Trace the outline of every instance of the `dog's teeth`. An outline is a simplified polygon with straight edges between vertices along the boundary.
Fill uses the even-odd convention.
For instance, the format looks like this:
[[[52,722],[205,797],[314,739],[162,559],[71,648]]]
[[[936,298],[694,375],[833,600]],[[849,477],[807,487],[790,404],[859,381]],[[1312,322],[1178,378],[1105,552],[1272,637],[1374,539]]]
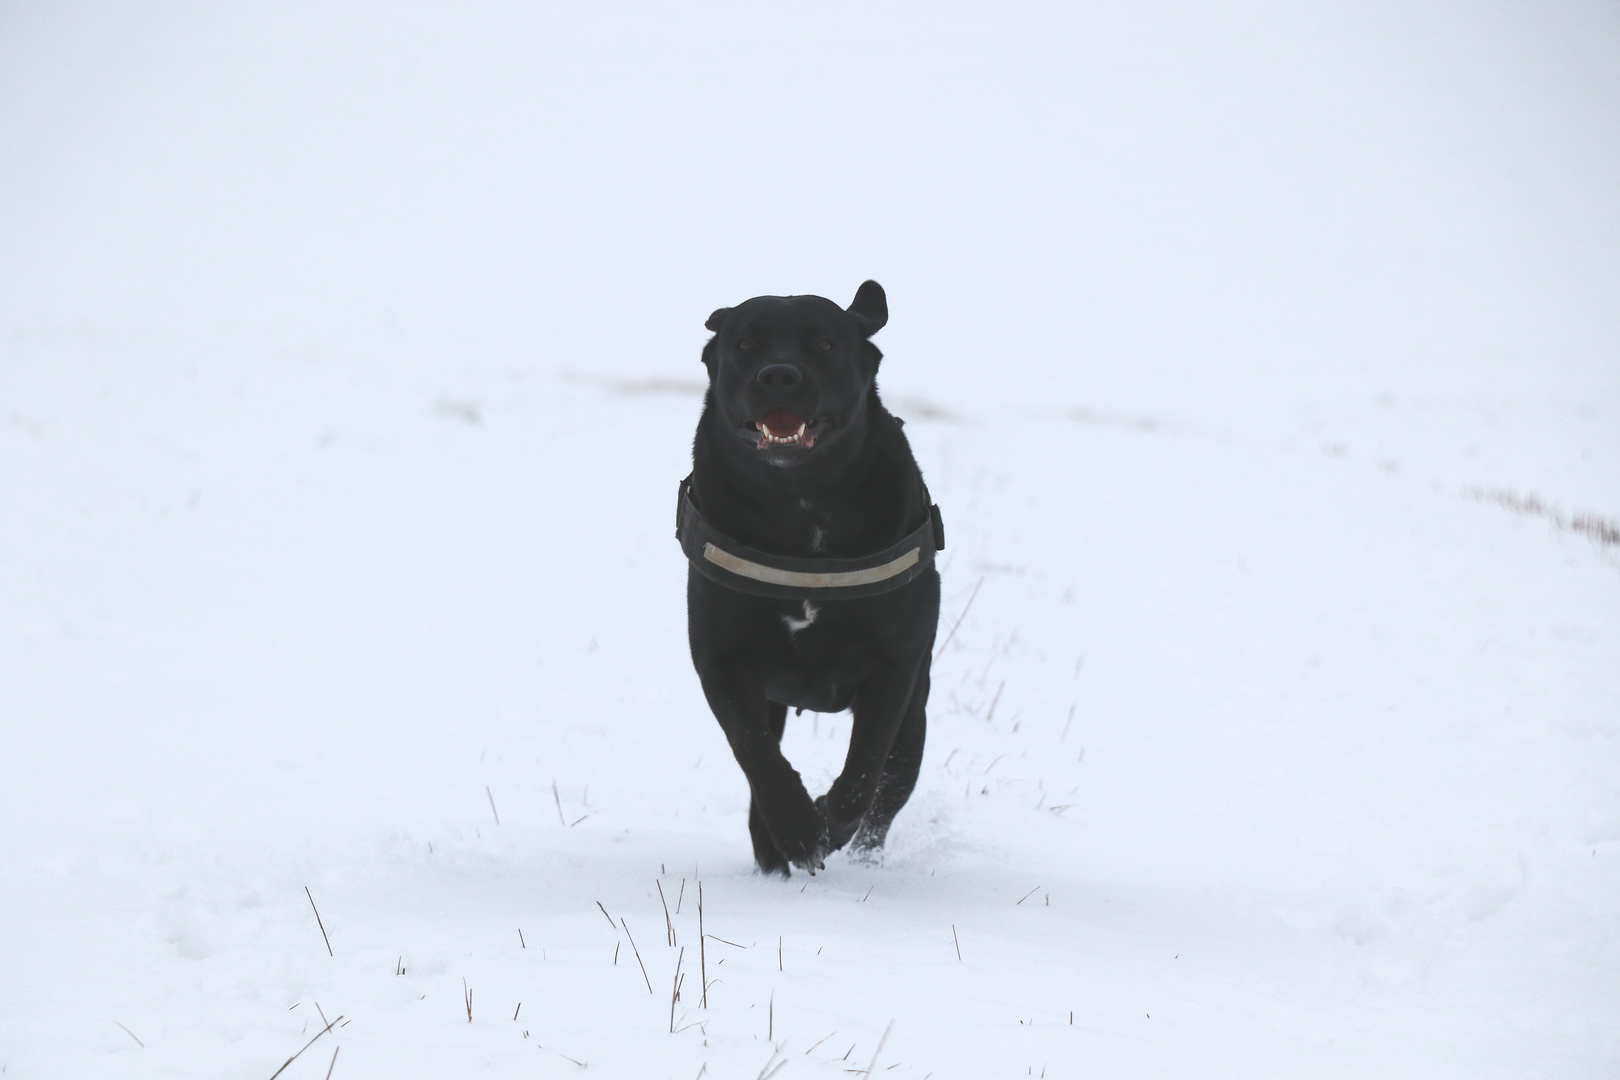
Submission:
[[[808,434],[808,421],[801,421],[797,431],[787,434],[777,434],[763,421],[756,421],[755,425],[761,445],[811,445],[811,440]]]

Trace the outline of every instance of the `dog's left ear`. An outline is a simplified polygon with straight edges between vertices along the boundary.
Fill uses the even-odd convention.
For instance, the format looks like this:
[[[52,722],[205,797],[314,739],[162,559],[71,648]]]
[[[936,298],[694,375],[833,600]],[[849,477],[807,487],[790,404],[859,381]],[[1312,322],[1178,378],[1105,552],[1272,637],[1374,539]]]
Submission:
[[[718,332],[726,315],[733,309],[729,307],[716,309],[706,320],[705,327],[712,332]]]
[[[876,281],[867,280],[858,289],[854,299],[847,312],[855,321],[863,336],[868,338],[883,328],[889,318],[884,290]]]

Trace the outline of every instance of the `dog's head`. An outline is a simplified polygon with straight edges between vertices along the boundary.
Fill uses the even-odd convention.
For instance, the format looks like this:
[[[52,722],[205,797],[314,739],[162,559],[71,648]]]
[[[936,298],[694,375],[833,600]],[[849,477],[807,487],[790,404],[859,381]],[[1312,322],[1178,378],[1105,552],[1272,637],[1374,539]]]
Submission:
[[[716,310],[704,325],[715,334],[702,351],[710,382],[710,421],[725,427],[759,462],[778,467],[798,466],[813,456],[824,456],[862,426],[881,354],[868,339],[887,323],[886,294],[876,281],[864,282],[847,310],[820,296],[758,296],[735,307]]]

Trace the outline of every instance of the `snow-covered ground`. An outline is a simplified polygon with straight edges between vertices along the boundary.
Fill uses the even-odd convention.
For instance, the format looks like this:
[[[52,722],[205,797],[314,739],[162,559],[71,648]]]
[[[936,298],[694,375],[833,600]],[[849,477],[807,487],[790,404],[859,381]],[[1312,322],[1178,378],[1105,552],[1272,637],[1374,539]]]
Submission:
[[[85,6],[8,4],[0,22],[0,1076],[266,1078],[328,1025],[281,1077],[892,1075],[896,1077],[1611,1077],[1620,1069],[1620,542],[1620,352],[1620,13],[1612,4],[909,6]],[[700,398],[702,319],[755,292],[851,293],[869,275],[890,291],[882,384],[946,513],[945,610],[923,777],[880,866],[834,857],[825,874],[784,883],[751,874],[744,785],[689,669],[673,504]],[[788,752],[818,791],[840,763],[847,716],[791,718]]]

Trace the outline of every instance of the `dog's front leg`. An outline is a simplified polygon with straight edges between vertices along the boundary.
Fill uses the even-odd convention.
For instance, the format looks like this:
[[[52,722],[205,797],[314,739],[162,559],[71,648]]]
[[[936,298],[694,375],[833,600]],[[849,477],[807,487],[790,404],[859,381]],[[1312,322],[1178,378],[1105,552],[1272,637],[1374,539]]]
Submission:
[[[843,769],[826,794],[816,801],[828,821],[830,850],[839,850],[853,837],[874,801],[883,769],[917,683],[918,667],[914,662],[887,665],[878,669],[857,692],[852,705],[853,721],[851,738]]]
[[[763,818],[777,855],[760,851],[756,835],[756,861],[762,871],[786,873],[786,862],[813,873],[822,868],[829,847],[827,825],[799,775],[779,750],[780,730],[773,730],[770,704],[761,685],[742,672],[721,667],[699,672],[704,693],[750,785],[754,806]]]

